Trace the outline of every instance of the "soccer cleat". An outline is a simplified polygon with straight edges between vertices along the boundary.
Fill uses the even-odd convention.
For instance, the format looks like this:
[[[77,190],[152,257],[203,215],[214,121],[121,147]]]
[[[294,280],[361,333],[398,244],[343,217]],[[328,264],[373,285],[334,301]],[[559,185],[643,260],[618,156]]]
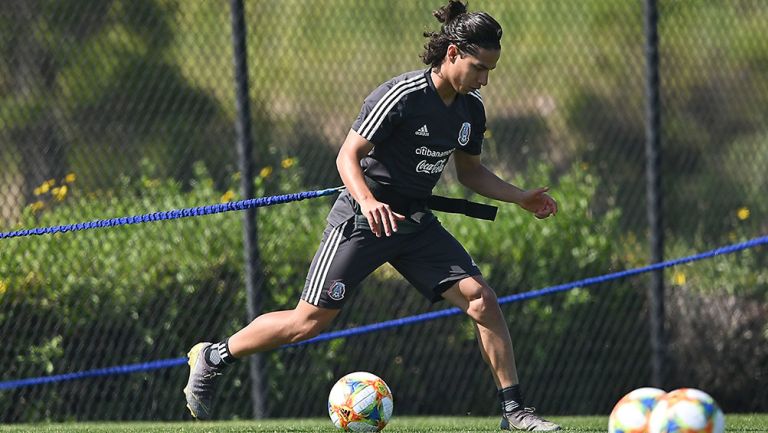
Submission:
[[[562,429],[559,425],[545,420],[534,414],[535,408],[524,408],[507,414],[503,414],[500,427],[503,430],[539,431],[556,431]]]
[[[190,372],[188,381],[186,386],[183,390],[186,398],[187,406],[192,416],[200,420],[208,420],[211,416],[213,395],[217,379],[222,373],[213,367],[209,366],[204,359],[204,350],[213,343],[204,342],[197,344],[191,348],[188,354],[188,363],[190,367]]]

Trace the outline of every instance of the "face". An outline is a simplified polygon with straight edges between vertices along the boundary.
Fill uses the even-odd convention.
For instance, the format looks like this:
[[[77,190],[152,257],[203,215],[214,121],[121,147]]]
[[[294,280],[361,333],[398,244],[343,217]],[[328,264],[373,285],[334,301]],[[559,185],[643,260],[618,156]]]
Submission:
[[[457,93],[466,94],[473,90],[477,90],[488,84],[488,77],[491,70],[495,69],[500,56],[501,51],[497,49],[486,49],[480,48],[476,55],[472,55],[460,52],[456,46],[450,45],[446,55],[448,60],[444,62],[441,68]]]

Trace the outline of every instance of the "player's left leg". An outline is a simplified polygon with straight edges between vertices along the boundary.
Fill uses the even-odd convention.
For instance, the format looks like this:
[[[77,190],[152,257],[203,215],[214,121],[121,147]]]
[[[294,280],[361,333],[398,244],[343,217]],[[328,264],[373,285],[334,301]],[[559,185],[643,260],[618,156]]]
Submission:
[[[474,320],[477,333],[477,338],[483,358],[491,368],[497,386],[501,389],[519,384],[511,337],[494,292],[479,275],[462,279],[442,294],[445,299],[462,310]]]
[[[525,408],[523,403],[510,333],[502,313],[495,293],[479,274],[462,279],[442,294],[444,298],[462,310],[474,320],[476,326],[478,342],[484,359],[490,367],[498,388],[502,409],[501,430],[551,431],[559,430],[560,426],[536,416],[532,408]]]
[[[499,396],[503,407],[502,429],[516,429],[534,431],[550,431],[560,429],[557,425],[546,421],[533,414],[532,409],[524,408],[521,395],[510,333],[494,292],[482,278],[480,271],[464,248],[439,222],[435,222],[418,233],[403,237],[403,247],[398,255],[389,260],[391,264],[428,299],[433,302],[446,299],[467,313],[475,321],[479,345],[484,358],[490,367],[499,391]]]

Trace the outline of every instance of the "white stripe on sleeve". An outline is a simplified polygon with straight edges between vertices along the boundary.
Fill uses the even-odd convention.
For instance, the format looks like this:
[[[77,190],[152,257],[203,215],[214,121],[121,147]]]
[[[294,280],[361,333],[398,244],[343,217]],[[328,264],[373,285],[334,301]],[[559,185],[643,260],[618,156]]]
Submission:
[[[401,98],[411,92],[428,87],[428,82],[424,75],[417,76],[400,82],[394,85],[375,105],[364,121],[361,124],[357,132],[363,137],[370,141],[390,111]]]

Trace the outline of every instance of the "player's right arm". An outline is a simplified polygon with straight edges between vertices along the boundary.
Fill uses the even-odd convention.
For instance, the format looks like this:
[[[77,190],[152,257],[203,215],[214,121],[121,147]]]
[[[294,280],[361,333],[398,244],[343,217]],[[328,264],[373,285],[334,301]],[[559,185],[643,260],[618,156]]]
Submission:
[[[391,236],[393,232],[397,231],[397,221],[402,221],[406,217],[392,211],[390,205],[377,201],[366,184],[360,162],[373,148],[373,144],[353,130],[350,130],[337,156],[336,163],[340,176],[347,190],[360,206],[362,215],[365,216],[373,233],[379,238],[383,231],[386,236]]]

